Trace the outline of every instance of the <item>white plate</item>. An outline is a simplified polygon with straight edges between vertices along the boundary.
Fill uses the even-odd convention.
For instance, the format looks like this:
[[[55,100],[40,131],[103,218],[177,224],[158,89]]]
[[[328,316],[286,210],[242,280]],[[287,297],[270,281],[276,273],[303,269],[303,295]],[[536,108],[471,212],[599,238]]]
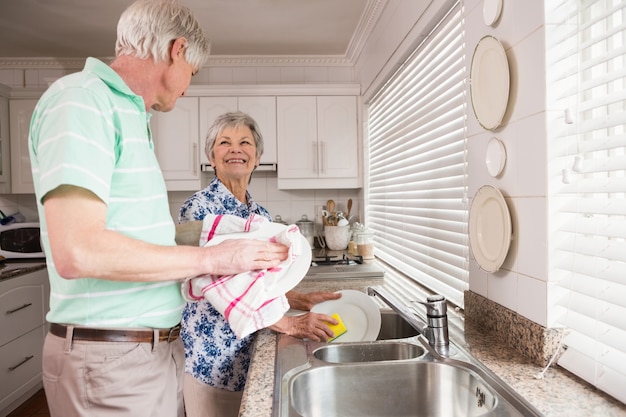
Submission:
[[[312,252],[309,244],[306,238],[300,232],[301,253],[290,266],[286,274],[273,286],[267,289],[268,297],[273,298],[283,295],[287,292],[295,287],[304,277],[310,267],[312,256]],[[207,242],[205,246],[213,246],[229,239],[245,239],[268,240],[272,237],[280,233],[290,226],[282,224],[270,222],[262,225],[260,229],[255,231],[225,234],[216,236]]]
[[[354,290],[341,290],[342,297],[336,300],[331,300],[320,303],[314,306],[310,311],[330,315],[338,313],[348,331],[334,340],[340,342],[375,341],[380,331],[381,323],[381,319],[380,310],[377,304],[366,294],[362,292]]]
[[[504,48],[496,38],[488,35],[481,39],[475,49],[472,59],[470,74],[470,94],[474,113],[480,125],[487,130],[494,130],[499,126],[505,113],[509,99],[510,79],[508,60]]]
[[[505,166],[506,160],[506,150],[504,145],[501,141],[494,137],[492,137],[487,144],[485,160],[488,172],[494,178],[501,174]]]
[[[500,16],[502,7],[502,0],[483,0],[483,20],[486,25],[491,26],[497,21]]]
[[[486,185],[480,188],[474,197],[470,210],[469,225],[469,234],[471,250],[480,268],[488,272],[495,272],[499,270],[505,259],[510,247],[512,232],[510,213],[504,198],[498,189],[492,186]]]

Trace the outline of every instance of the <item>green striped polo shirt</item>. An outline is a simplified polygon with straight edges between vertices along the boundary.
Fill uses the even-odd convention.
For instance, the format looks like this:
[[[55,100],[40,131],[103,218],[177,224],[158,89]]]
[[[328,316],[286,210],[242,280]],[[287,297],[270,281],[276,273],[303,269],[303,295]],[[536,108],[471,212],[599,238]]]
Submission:
[[[147,283],[135,282],[121,282],[90,278],[67,280],[59,276],[52,260],[42,201],[42,196],[61,185],[72,185],[90,190],[107,204],[106,228],[128,236],[155,244],[170,246],[175,245],[175,226],[170,213],[165,183],[155,154],[149,126],[150,113],[146,112],[142,97],[135,95],[115,72],[109,66],[94,58],[88,58],[83,71],[66,76],[58,80],[43,94],[34,111],[30,125],[29,147],[43,243],[51,285],[50,310],[46,318],[51,322],[70,323],[96,327],[145,327],[166,328],[176,325],[180,320],[184,303],[180,291],[180,283],[176,281]],[[144,262],[138,256],[136,262]]]

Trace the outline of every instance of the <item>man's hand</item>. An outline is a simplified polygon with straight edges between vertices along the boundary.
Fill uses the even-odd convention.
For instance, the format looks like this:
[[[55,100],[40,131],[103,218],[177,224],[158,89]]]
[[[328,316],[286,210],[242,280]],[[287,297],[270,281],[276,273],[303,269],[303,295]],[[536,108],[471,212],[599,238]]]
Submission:
[[[204,248],[206,252],[205,261],[212,266],[208,268],[213,274],[220,275],[226,275],[235,274],[247,271],[267,269],[274,267],[287,259],[289,249],[286,245],[265,241],[249,239],[229,239],[217,245]]]
[[[290,291],[285,294],[292,309],[306,311],[310,311],[313,306],[325,301],[338,299],[342,296],[340,293],[321,291],[306,293],[295,291]]]

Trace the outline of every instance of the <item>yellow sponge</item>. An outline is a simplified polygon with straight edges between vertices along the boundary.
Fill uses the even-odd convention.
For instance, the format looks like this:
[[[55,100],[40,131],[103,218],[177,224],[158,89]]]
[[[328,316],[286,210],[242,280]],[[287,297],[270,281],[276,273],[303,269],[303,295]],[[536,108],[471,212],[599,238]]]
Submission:
[[[330,338],[327,342],[332,342],[340,336],[347,332],[347,329],[341,318],[336,312],[335,314],[330,315],[338,321],[338,324],[328,324],[329,328],[334,331],[334,337]]]

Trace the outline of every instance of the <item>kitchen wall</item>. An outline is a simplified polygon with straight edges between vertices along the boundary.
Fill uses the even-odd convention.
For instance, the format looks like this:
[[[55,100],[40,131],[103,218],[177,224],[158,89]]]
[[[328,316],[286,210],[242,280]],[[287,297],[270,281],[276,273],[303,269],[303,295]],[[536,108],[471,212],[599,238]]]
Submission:
[[[479,40],[487,34],[499,39],[506,51],[510,67],[511,89],[508,107],[502,125],[494,131],[487,131],[479,126],[472,112],[468,83],[468,120],[468,195],[470,200],[481,186],[487,184],[497,187],[504,196],[512,216],[513,238],[510,251],[501,270],[495,273],[488,273],[479,269],[474,259],[470,261],[469,289],[474,292],[544,327],[549,327],[549,295],[547,231],[547,187],[548,181],[546,119],[557,121],[563,111],[546,109],[545,60],[545,25],[543,1],[522,2],[513,0],[504,0],[500,19],[491,27],[484,24],[482,14],[483,0],[464,0],[463,4],[468,80],[473,51]],[[364,53],[355,64],[355,78],[362,83],[365,103],[406,56],[422,39],[427,28],[445,6],[442,2],[433,2],[424,11],[411,0],[394,0],[392,8],[388,3],[369,41]],[[506,145],[507,161],[504,171],[497,179],[487,173],[485,161],[486,144],[491,137],[497,137]]]
[[[270,65],[262,59],[253,66],[233,63],[213,56],[210,66],[201,70],[192,80],[193,85],[210,85],[299,84],[342,84],[353,83],[353,68],[342,63],[333,65],[301,66],[290,63],[281,64],[281,59],[272,59]],[[305,213],[309,219],[316,219],[321,231],[321,219],[317,214],[330,198],[335,200],[342,211],[348,199],[352,198],[354,202],[352,212],[357,215],[352,221],[358,221],[362,216],[358,199],[360,190],[340,190],[336,189],[314,190],[278,190],[276,172],[255,172],[249,189],[254,199],[269,210],[273,216],[280,215],[284,221],[295,223]],[[27,59],[24,68],[0,68],[0,83],[16,89],[23,88],[44,90],[50,82],[64,75],[82,69],[83,61],[53,64],[46,68],[29,68]],[[26,215],[28,221],[37,221],[36,203],[33,195],[0,195],[0,209],[7,215],[19,211]],[[180,206],[193,192],[173,192],[169,194],[170,208],[173,218],[177,219]],[[212,178],[212,174],[206,173],[202,181],[206,184]],[[54,68],[62,65],[66,68]]]

